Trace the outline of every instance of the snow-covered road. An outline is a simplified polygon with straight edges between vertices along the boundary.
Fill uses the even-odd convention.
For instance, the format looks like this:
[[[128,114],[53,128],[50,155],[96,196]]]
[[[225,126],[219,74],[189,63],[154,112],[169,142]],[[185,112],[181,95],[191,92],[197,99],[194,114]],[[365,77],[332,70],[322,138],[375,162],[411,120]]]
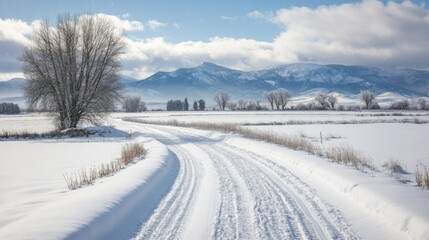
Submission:
[[[135,238],[140,239],[294,239],[358,239],[357,235],[346,221],[341,212],[318,196],[317,192],[286,168],[267,158],[254,152],[227,143],[224,139],[227,135],[174,127],[142,125],[144,124],[118,122],[119,127],[132,130],[146,136],[154,138],[167,146],[179,158],[180,170],[171,189],[139,231]]]

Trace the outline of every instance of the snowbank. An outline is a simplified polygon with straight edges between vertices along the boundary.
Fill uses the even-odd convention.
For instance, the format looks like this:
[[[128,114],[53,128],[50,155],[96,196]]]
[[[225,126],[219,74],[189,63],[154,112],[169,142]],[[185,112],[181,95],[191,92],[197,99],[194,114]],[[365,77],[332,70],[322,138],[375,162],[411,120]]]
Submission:
[[[61,239],[65,238],[74,239],[123,239],[132,237],[139,227],[153,211],[161,199],[170,189],[179,170],[179,164],[176,156],[163,145],[157,141],[145,138],[137,138],[136,141],[145,141],[145,146],[149,151],[144,159],[110,177],[99,179],[94,185],[71,191],[66,192],[56,199],[24,215],[20,218],[0,228],[0,239],[30,239],[36,236],[45,239]]]

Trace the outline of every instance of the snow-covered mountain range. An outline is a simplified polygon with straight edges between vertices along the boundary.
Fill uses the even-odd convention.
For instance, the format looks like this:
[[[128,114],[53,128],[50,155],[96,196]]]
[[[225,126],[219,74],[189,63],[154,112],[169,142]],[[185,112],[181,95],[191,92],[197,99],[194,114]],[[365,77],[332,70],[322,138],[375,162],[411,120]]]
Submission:
[[[305,99],[305,96],[311,96],[318,92],[335,92],[347,98],[354,98],[362,90],[369,90],[378,95],[388,93],[387,95],[412,97],[427,96],[429,89],[429,71],[408,69],[386,68],[355,66],[306,64],[302,63],[286,65],[258,71],[240,71],[206,62],[196,67],[190,68],[180,68],[171,72],[158,72],[148,78],[141,80],[124,77],[122,81],[125,87],[125,94],[139,95],[147,102],[164,102],[170,99],[183,99],[187,97],[192,100],[199,99],[205,99],[210,102],[217,91],[223,89],[229,92],[233,100],[244,99],[263,100],[262,91],[279,88],[285,88],[292,92],[299,99]],[[6,82],[0,82],[0,101],[22,99],[22,90],[25,83],[25,79],[13,79]]]
[[[388,92],[410,97],[421,96],[427,96],[429,88],[429,71],[408,69],[382,68],[355,66],[333,65],[299,64],[286,65],[259,71],[243,71],[235,70],[205,62],[201,65],[193,68],[183,68],[170,72],[159,72],[146,79],[132,83],[127,86],[128,91],[142,94],[146,98],[176,98],[180,99],[185,97],[200,98],[211,98],[220,89],[228,90],[234,99],[242,98],[247,99],[262,99],[261,93],[266,90],[270,90],[278,88],[286,88],[296,96],[312,94],[317,91],[328,92],[336,92],[345,95],[356,95],[362,90],[369,90],[377,94]]]

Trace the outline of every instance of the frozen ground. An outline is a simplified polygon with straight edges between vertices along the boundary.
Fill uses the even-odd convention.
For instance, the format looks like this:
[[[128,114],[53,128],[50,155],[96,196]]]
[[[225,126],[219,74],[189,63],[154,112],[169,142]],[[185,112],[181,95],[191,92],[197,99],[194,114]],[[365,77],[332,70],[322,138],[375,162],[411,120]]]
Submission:
[[[366,174],[349,167],[329,162],[325,159],[266,143],[246,139],[236,135],[176,127],[157,126],[120,121],[123,115],[166,120],[175,118],[179,120],[253,123],[268,122],[278,118],[287,121],[291,118],[300,119],[352,119],[361,118],[360,113],[327,113],[323,115],[314,112],[302,113],[264,113],[191,113],[168,117],[171,113],[115,114],[106,123],[124,132],[133,134],[131,139],[120,137],[62,140],[0,141],[0,239],[58,238],[81,239],[233,239],[429,239],[429,193],[409,184],[404,184],[383,173]],[[61,173],[101,162],[108,162],[116,157],[125,141],[143,141],[150,152],[144,159],[112,176],[98,180],[95,184],[72,191],[67,190]],[[363,125],[340,125],[346,128],[351,126],[360,128],[340,131],[343,138],[329,140],[324,144],[330,144],[336,141],[361,140],[359,133],[375,124]],[[408,124],[381,125],[381,130],[407,129]],[[30,116],[28,126],[46,123],[44,119]],[[290,126],[275,126],[287,133],[299,132],[299,129],[282,129]],[[409,130],[424,138],[425,129]],[[318,132],[310,127],[306,133],[310,137]],[[341,130],[335,126],[323,125],[328,135],[328,127]],[[270,128],[270,126],[248,126],[254,128]],[[381,116],[364,116],[368,118],[385,118]],[[415,147],[426,146],[424,140]],[[0,128],[9,122],[3,119]]]

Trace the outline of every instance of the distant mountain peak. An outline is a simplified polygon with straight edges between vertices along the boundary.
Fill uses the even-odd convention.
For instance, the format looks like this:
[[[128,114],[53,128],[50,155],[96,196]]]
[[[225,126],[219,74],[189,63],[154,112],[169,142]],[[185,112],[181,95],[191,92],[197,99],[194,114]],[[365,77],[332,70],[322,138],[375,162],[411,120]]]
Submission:
[[[194,68],[197,69],[209,71],[222,71],[227,70],[231,71],[233,70],[226,67],[222,66],[209,62],[203,62],[202,64]]]

